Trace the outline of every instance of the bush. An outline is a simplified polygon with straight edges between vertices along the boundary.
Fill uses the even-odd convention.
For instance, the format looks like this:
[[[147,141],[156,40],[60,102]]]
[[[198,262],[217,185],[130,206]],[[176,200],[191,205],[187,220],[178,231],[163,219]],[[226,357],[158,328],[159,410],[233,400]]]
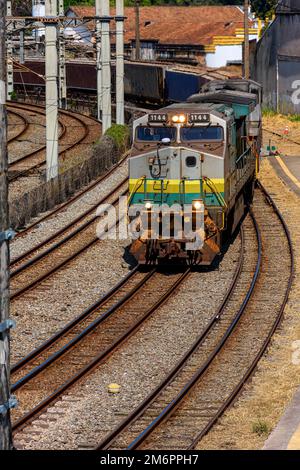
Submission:
[[[270,431],[269,427],[266,422],[265,422],[258,420],[257,422],[253,423],[252,427],[252,431],[260,436],[267,435],[268,435]]]
[[[293,115],[289,115],[288,118],[291,122],[299,122],[300,120],[300,116],[299,114],[295,114]]]
[[[274,110],[270,108],[266,107],[262,109],[262,113],[264,117],[273,117],[278,115],[278,113]]]
[[[109,137],[113,140],[117,147],[120,152],[125,152],[128,148],[129,147],[130,135],[129,127],[125,125],[115,124],[113,124],[105,133],[105,135]]]

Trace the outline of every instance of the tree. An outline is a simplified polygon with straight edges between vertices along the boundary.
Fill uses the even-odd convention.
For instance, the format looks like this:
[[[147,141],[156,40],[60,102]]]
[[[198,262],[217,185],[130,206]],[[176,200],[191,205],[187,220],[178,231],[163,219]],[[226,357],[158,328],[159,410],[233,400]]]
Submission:
[[[256,14],[260,19],[264,19],[269,18],[275,13],[275,9],[278,2],[278,0],[251,0],[251,4],[252,8]]]
[[[12,2],[13,10],[13,14],[17,16],[31,16],[32,10],[32,0],[13,0]]]

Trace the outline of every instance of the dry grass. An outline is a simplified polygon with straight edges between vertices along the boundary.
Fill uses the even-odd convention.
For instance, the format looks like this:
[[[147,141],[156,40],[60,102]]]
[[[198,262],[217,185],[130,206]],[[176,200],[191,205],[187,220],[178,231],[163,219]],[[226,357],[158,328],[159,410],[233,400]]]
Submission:
[[[233,406],[223,416],[215,427],[201,442],[198,449],[261,449],[268,435],[276,425],[300,383],[300,366],[292,364],[292,342],[300,339],[300,302],[299,298],[300,284],[299,264],[300,260],[300,247],[297,222],[300,218],[299,199],[279,179],[269,162],[265,160],[262,166],[261,179],[268,189],[279,198],[278,205],[283,212],[290,227],[295,249],[296,265],[296,274],[292,292],[285,310],[284,320],[274,336],[268,351],[260,362],[253,378],[245,387],[243,393]],[[290,203],[291,210],[286,211],[286,200]]]
[[[269,112],[264,112],[263,125],[264,130],[263,135],[263,139],[264,145],[269,145],[269,141],[271,138],[271,144],[276,146],[279,153],[287,155],[299,155],[300,152],[300,123],[297,116],[285,116],[280,114],[276,114]],[[282,137],[275,136],[271,132],[267,132],[267,130],[272,131],[281,135]],[[299,142],[299,144],[291,143],[288,139]],[[288,128],[288,135],[284,135],[286,128]]]

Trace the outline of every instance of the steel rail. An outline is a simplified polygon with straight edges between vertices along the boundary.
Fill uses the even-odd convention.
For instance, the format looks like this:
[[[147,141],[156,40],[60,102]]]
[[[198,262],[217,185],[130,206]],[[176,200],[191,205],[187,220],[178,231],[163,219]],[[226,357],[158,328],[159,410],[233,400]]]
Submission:
[[[230,325],[215,348],[210,354],[208,358],[202,366],[197,371],[177,395],[149,425],[130,444],[127,449],[132,450],[137,449],[156,428],[167,418],[171,416],[183,400],[192,390],[201,377],[202,377],[224,346],[236,327],[245,310],[252,295],[260,273],[262,258],[262,243],[260,231],[254,216],[250,211],[257,237],[258,253],[256,267],[252,279],[251,284],[243,301],[238,311],[235,315]]]
[[[157,309],[163,305],[176,290],[183,283],[190,273],[190,268],[187,268],[168,290],[162,295],[158,301],[154,304],[132,325],[103,352],[97,356],[88,364],[45,399],[42,401],[35,407],[14,423],[13,428],[14,433],[18,430],[22,429],[23,427],[37,417],[48,406],[58,399],[65,391],[69,389],[83,377],[94,369],[105,360],[130,338],[136,333],[145,322]]]
[[[13,268],[17,264],[24,260],[30,256],[36,251],[50,243],[58,237],[66,232],[89,215],[96,210],[99,205],[102,204],[124,185],[127,180],[127,176],[114,188],[105,196],[99,201],[70,222],[66,225],[51,235],[46,239],[40,242],[31,249],[27,250],[17,257],[12,260],[9,267]],[[71,238],[76,235],[82,230],[95,221],[97,217],[96,218],[96,214],[91,220],[82,225],[75,231],[70,234],[59,242],[38,255],[29,261],[25,263],[11,273],[11,278],[33,264],[52,251],[60,246]]]
[[[29,160],[40,153],[45,151],[47,145],[43,145],[40,147],[32,151],[25,155],[10,163],[9,164],[9,170],[13,170],[13,168],[17,166],[22,162]],[[9,181],[14,181],[20,176],[22,176],[28,172],[38,167],[45,162],[36,165],[24,170],[20,170],[16,175],[9,175]],[[59,119],[59,123],[62,129],[59,136],[59,139],[62,139],[65,135],[67,131],[66,127]],[[35,110],[36,114],[44,115],[46,114],[39,109]],[[25,110],[23,111],[28,111],[27,107],[18,106],[15,108]],[[8,105],[8,110],[10,113],[10,107],[14,108],[15,106]],[[30,125],[30,123],[27,124]]]
[[[84,134],[78,139],[74,143],[67,145],[67,147],[59,152],[60,157],[61,156],[75,147],[81,144],[83,140],[85,140],[89,133],[89,127],[84,120],[80,119],[79,115],[68,112],[64,110],[59,110],[60,114],[70,117],[76,121],[80,123],[80,125],[84,130]],[[39,162],[31,167],[20,171],[15,175],[10,175],[9,180],[13,181],[20,177],[25,175],[32,171],[37,169],[46,163],[45,158],[43,161]],[[10,169],[17,165],[21,162],[29,159],[42,152],[46,149],[46,144],[38,149],[30,153],[10,164],[9,169]],[[19,109],[28,110],[30,106],[37,113],[45,115],[45,110],[43,113],[42,109],[43,107],[35,105],[21,105],[18,103],[12,102],[10,106],[14,108]],[[61,122],[60,123],[63,129],[63,130],[59,137],[60,140],[67,134],[67,129],[65,125]],[[61,144],[65,146],[67,144]]]
[[[127,275],[99,300],[82,312],[79,316],[72,320],[56,333],[41,345],[35,349],[30,353],[24,357],[11,367],[11,372],[12,376],[22,368],[40,355],[59,340],[62,336],[69,332],[82,321],[86,319],[89,315],[95,311],[95,309],[101,307],[105,303],[131,279],[135,275],[138,270],[138,264]]]
[[[19,289],[11,294],[10,298],[11,300],[15,299],[19,297],[26,292],[26,293],[38,285],[50,276],[59,270],[67,265],[85,251],[99,241],[99,237],[95,235],[95,237],[78,250],[75,251],[63,261],[54,266],[49,270],[40,276],[35,279],[30,283]],[[64,243],[70,240],[93,223],[94,223],[98,216],[94,216],[90,221],[88,221],[76,229],[62,240],[53,246],[48,248],[47,250],[31,260],[21,267],[19,272],[25,270],[33,265],[44,257],[49,254],[54,250],[60,247]],[[119,201],[119,196],[110,204],[117,205]],[[16,270],[15,273],[12,273],[11,278],[12,279],[18,274]],[[127,190],[122,193],[122,195],[127,194]],[[117,221],[118,226],[119,221]]]
[[[238,397],[244,385],[253,374],[260,360],[264,354],[275,332],[282,320],[285,308],[289,298],[295,274],[295,263],[294,252],[290,232],[284,219],[274,201],[261,182],[257,181],[257,185],[264,195],[268,204],[271,206],[278,218],[282,226],[288,241],[289,250],[291,261],[290,273],[286,291],[282,304],[268,335],[254,359],[251,365],[243,376],[221,408],[205,427],[196,437],[189,448],[190,450],[195,448],[200,440],[207,434],[225,411]]]
[[[137,293],[154,274],[157,270],[153,269],[133,288],[103,314],[95,320],[80,333],[78,334],[64,346],[54,353],[40,365],[33,368],[30,373],[27,374],[16,382],[12,384],[11,389],[14,392],[24,385],[39,373],[45,369],[59,358],[66,352],[73,347],[82,339],[90,333],[105,320],[113,314],[118,309],[122,306]],[[77,326],[79,322],[79,319],[85,319],[100,308],[104,303],[102,298],[100,301],[96,303],[86,311],[86,310],[76,319],[72,323],[72,327]],[[68,327],[63,329],[54,336],[56,341],[64,336],[66,332],[70,332],[72,328]],[[117,292],[125,284],[121,282],[120,286],[111,293],[110,297]],[[55,344],[53,337],[46,342],[47,346]],[[45,350],[45,343],[39,348],[44,352]],[[34,356],[37,357],[37,354],[33,352],[30,356]],[[133,274],[137,272],[136,268]],[[28,365],[28,361],[24,363]],[[132,273],[130,277],[128,280],[132,277]]]
[[[23,236],[32,230],[36,227],[41,223],[50,218],[79,199],[85,194],[94,188],[100,183],[110,176],[117,168],[121,166],[128,157],[128,152],[126,152],[119,161],[115,164],[104,174],[97,178],[65,202],[59,205],[53,210],[49,213],[41,217],[36,221],[32,223],[16,234],[15,239]]]
[[[274,131],[270,130],[266,128],[263,128],[263,131],[267,132],[283,139],[292,143],[300,146],[300,142],[292,139],[283,134],[278,133]]]
[[[130,414],[106,437],[100,442],[96,448],[96,450],[108,450],[118,436],[137,420],[181,372],[186,364],[198,347],[202,345],[208,334],[212,329],[223,313],[231,297],[239,279],[243,265],[244,259],[244,231],[242,227],[240,231],[241,243],[241,248],[238,263],[231,283],[220,305],[208,324],[184,356],[182,357],[171,371],[151,394]]]
[[[23,129],[22,129],[14,136],[10,138],[9,138],[7,143],[9,144],[21,137],[27,130],[29,126],[29,121],[21,114],[15,111],[9,110],[8,113],[18,117],[21,118],[21,119],[23,123]]]

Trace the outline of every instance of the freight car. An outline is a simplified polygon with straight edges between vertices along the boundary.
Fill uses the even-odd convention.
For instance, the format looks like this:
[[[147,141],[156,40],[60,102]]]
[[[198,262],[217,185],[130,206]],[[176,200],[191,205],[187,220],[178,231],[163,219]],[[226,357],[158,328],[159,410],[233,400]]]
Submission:
[[[252,202],[255,179],[258,169],[261,140],[261,86],[254,81],[239,80],[216,81],[205,85],[201,93],[193,95],[185,102],[168,106],[144,116],[134,122],[134,140],[131,157],[129,161],[129,194],[128,211],[134,240],[130,250],[141,264],[165,263],[171,260],[200,265],[210,265],[221,250],[225,234],[233,234],[244,214],[247,206]]]
[[[217,72],[200,75],[198,73],[179,71],[173,70],[170,65],[143,63],[125,62],[124,90],[126,100],[143,104],[148,103],[156,105],[160,105],[184,101],[192,94],[199,92],[201,86],[210,80]],[[71,61],[66,64],[67,86],[69,96],[81,94],[90,94],[95,95],[97,91],[97,87],[96,66],[94,62],[79,62]],[[20,91],[37,89],[44,90],[45,84],[44,78],[45,72],[45,63],[42,61],[32,60],[25,63],[27,70],[16,69],[14,72],[14,84]],[[114,95],[115,89],[115,66],[113,63],[111,68],[112,76],[112,90]]]

